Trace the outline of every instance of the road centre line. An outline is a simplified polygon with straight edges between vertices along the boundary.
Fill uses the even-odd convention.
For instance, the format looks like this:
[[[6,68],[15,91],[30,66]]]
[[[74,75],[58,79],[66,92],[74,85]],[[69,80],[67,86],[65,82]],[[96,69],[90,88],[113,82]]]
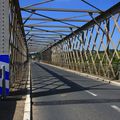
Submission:
[[[97,96],[97,94],[94,94],[94,93],[87,90],[84,92],[86,92],[92,95],[93,96]]]
[[[111,105],[111,107],[119,112],[120,112],[120,108],[119,107],[115,105]]]

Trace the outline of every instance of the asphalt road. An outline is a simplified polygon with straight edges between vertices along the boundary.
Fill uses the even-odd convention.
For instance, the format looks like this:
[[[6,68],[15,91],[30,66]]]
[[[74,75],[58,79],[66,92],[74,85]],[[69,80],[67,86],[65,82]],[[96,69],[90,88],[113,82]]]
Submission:
[[[97,81],[80,76],[73,73],[67,72],[64,71],[47,65],[35,63],[31,63],[32,83],[32,95],[31,93],[32,99],[32,110],[33,120],[120,120],[120,87],[114,86],[103,82]]]

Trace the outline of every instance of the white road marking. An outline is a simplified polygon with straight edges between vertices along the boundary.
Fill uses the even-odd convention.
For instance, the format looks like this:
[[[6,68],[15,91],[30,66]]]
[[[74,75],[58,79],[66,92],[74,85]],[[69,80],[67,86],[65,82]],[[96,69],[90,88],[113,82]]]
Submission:
[[[94,94],[94,93],[87,90],[85,91],[93,96],[97,96],[97,94]]]
[[[61,94],[62,97],[65,97],[67,95],[65,94]]]
[[[24,111],[24,115],[23,120],[30,120],[30,116],[31,106],[30,95],[30,91],[27,95],[26,98]],[[29,72],[28,79],[28,83],[27,87],[28,91],[30,90],[30,62],[29,64]]]
[[[120,112],[120,108],[119,107],[115,105],[111,105],[111,107],[119,112]]]

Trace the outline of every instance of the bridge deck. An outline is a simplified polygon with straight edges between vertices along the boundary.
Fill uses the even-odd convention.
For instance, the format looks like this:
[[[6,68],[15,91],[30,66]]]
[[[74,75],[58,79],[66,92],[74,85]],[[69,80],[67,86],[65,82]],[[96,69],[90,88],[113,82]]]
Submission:
[[[120,116],[120,103],[119,105],[120,99],[120,88],[109,84],[98,81],[97,81],[90,79],[68,72],[46,65],[36,63],[32,63],[31,65],[32,75],[32,102],[33,102],[32,106],[33,110],[33,120],[85,120],[119,120]]]

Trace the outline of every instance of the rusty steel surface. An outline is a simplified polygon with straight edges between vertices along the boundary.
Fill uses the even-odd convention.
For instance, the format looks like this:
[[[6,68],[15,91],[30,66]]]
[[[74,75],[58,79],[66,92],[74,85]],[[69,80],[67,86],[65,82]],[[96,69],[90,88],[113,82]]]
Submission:
[[[92,20],[84,25],[80,28],[70,34],[60,41],[54,44],[54,45],[42,52],[42,57],[44,62],[46,62],[78,71],[99,76],[102,76],[111,79],[119,79],[120,49],[120,3],[119,3],[114,6],[108,10]]]
[[[19,5],[18,1],[12,1],[10,0],[9,3],[10,12],[9,14],[10,20],[9,25],[10,29],[9,30],[10,36],[9,41],[10,39],[9,43],[9,47],[10,59],[10,84],[12,87],[15,81],[20,79],[20,75],[21,75],[23,68],[24,70],[25,63],[27,60],[27,45],[25,37],[24,28],[22,26],[22,19],[19,7]]]

